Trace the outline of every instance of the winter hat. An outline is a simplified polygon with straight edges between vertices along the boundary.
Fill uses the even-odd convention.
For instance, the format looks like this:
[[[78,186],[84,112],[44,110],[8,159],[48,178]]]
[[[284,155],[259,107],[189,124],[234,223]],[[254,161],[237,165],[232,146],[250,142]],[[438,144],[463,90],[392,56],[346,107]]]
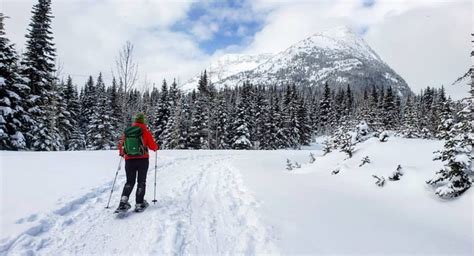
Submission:
[[[141,123],[144,124],[145,122],[145,115],[142,113],[138,113],[135,118],[135,122],[137,123]]]

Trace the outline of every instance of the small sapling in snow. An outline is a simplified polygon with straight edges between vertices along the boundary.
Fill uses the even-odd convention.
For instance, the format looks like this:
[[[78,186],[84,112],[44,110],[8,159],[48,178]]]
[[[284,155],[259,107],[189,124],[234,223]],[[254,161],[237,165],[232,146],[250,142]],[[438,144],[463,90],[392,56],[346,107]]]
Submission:
[[[402,168],[401,165],[398,165],[397,169],[394,171],[392,175],[388,177],[390,181],[395,181],[400,180],[400,177],[403,176]]]
[[[381,187],[383,187],[385,183],[385,178],[383,176],[379,177],[375,175],[372,175],[372,177],[373,177],[378,180],[374,183],[378,186]]]
[[[379,136],[379,141],[381,142],[385,142],[387,141],[389,136],[387,131],[383,131]]]
[[[292,162],[288,159],[287,158],[286,169],[290,171],[294,169],[295,167]]]
[[[310,152],[310,158],[309,163],[311,163],[311,164],[315,162],[316,159],[313,153]]]
[[[362,161],[360,165],[358,166],[361,167],[366,164],[371,163],[370,158],[367,156],[366,156],[360,161]]]

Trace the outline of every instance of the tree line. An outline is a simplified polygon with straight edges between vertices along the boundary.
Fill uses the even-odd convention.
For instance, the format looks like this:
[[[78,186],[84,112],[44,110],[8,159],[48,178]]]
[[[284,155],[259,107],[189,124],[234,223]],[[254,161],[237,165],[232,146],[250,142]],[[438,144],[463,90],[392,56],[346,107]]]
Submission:
[[[31,22],[28,29],[25,54],[19,56],[5,34],[4,25],[4,15],[0,13],[0,91],[1,95],[0,146],[2,150],[34,150],[38,151],[114,149],[125,127],[130,124],[134,114],[142,111],[148,118],[148,124],[163,149],[266,149],[299,148],[310,143],[315,136],[332,133],[340,127],[352,127],[361,120],[365,120],[374,131],[393,130],[408,138],[445,138],[447,131],[444,122],[448,117],[457,118],[457,113],[465,106],[461,101],[456,102],[446,97],[444,89],[427,88],[404,99],[390,87],[375,85],[361,92],[348,85],[343,89],[332,89],[329,84],[319,87],[298,86],[291,84],[268,86],[255,85],[247,82],[235,88],[216,89],[209,81],[206,70],[201,75],[195,91],[181,92],[174,80],[169,86],[165,79],[160,87],[140,91],[133,88],[137,75],[137,69],[132,57],[133,47],[129,42],[121,52],[117,63],[119,76],[106,86],[101,73],[95,78],[90,76],[85,85],[78,88],[70,76],[64,81],[56,77],[55,50],[51,28],[51,0],[40,0],[33,8]]]

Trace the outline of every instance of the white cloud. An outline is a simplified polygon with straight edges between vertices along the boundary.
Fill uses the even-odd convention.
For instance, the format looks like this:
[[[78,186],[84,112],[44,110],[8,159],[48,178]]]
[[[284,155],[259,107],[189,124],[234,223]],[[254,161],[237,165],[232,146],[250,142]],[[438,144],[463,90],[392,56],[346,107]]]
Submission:
[[[77,83],[83,83],[89,74],[94,76],[103,71],[105,79],[110,80],[115,58],[122,45],[128,40],[134,43],[141,76],[159,83],[163,78],[170,79],[174,77],[187,77],[198,71],[208,56],[200,50],[194,39],[180,32],[173,32],[169,27],[177,21],[184,18],[192,2],[180,1],[152,1],[142,0],[114,1],[110,0],[98,1],[53,1],[52,9],[54,17],[52,27],[59,57],[64,67],[64,74],[71,74]],[[25,41],[25,36],[31,15],[30,10],[37,0],[3,0],[1,9],[11,18],[6,21],[6,33],[17,45],[17,49],[22,49]]]
[[[206,13],[196,23],[185,19],[193,1],[107,0],[55,0],[53,4],[53,29],[59,56],[64,65],[64,74],[73,74],[74,79],[81,83],[89,74],[96,75],[101,71],[109,79],[116,54],[125,41],[129,40],[134,43],[142,77],[146,76],[151,81],[160,83],[163,78],[171,79],[175,76],[183,81],[207,66],[209,60],[230,52],[256,53],[281,51],[292,44],[313,34],[337,25],[347,25],[357,29],[370,26],[365,38],[368,42],[387,63],[403,76],[415,92],[428,85],[433,86],[447,85],[469,68],[470,38],[473,8],[470,0],[379,0],[370,8],[364,8],[360,0],[320,0],[284,1],[254,0],[245,2],[243,7],[238,10],[226,7],[215,8],[208,2],[203,3]],[[211,56],[199,48],[199,41],[210,40],[222,28],[224,21],[248,22],[263,19],[262,29],[253,36],[243,26],[235,32],[240,36],[246,35],[241,45],[231,45],[217,51]],[[1,0],[0,9],[11,18],[6,21],[7,35],[22,49],[25,40],[24,36],[31,16],[30,11],[36,0]],[[190,24],[188,33],[171,30],[172,24],[184,21]]]
[[[331,1],[283,1],[277,2],[260,0],[255,5],[261,10],[271,11],[266,19],[264,28],[256,34],[252,43],[244,51],[248,53],[275,52],[283,50],[290,45],[311,35],[337,25],[345,25],[357,29],[366,26],[370,26],[365,38],[378,54],[397,72],[404,77],[415,93],[427,86],[440,87],[443,83],[446,87],[470,67],[469,53],[471,49],[470,40],[473,7],[469,0],[377,0],[373,8],[364,8],[360,1],[337,0]],[[459,97],[459,94],[452,92],[453,96]],[[453,90],[449,87],[448,92]]]

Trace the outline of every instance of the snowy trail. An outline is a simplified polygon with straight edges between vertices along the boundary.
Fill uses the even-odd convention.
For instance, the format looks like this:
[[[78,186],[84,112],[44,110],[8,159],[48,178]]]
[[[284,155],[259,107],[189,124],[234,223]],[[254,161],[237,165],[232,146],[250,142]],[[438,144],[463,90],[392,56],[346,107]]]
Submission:
[[[256,212],[258,204],[243,185],[240,172],[230,164],[230,155],[210,154],[160,160],[158,172],[157,191],[158,202],[142,213],[130,212],[125,218],[118,218],[109,210],[104,209],[109,194],[111,182],[93,189],[88,193],[63,205],[49,214],[31,219],[38,224],[18,236],[0,242],[0,255],[30,255],[125,254],[183,255],[194,254],[217,254],[221,255],[240,254],[252,255],[260,253],[270,253],[274,254],[278,252],[265,226],[260,222]],[[150,202],[153,195],[153,159],[151,159],[147,185],[147,197]],[[118,180],[112,202],[118,202],[121,190],[125,181],[122,174]]]

